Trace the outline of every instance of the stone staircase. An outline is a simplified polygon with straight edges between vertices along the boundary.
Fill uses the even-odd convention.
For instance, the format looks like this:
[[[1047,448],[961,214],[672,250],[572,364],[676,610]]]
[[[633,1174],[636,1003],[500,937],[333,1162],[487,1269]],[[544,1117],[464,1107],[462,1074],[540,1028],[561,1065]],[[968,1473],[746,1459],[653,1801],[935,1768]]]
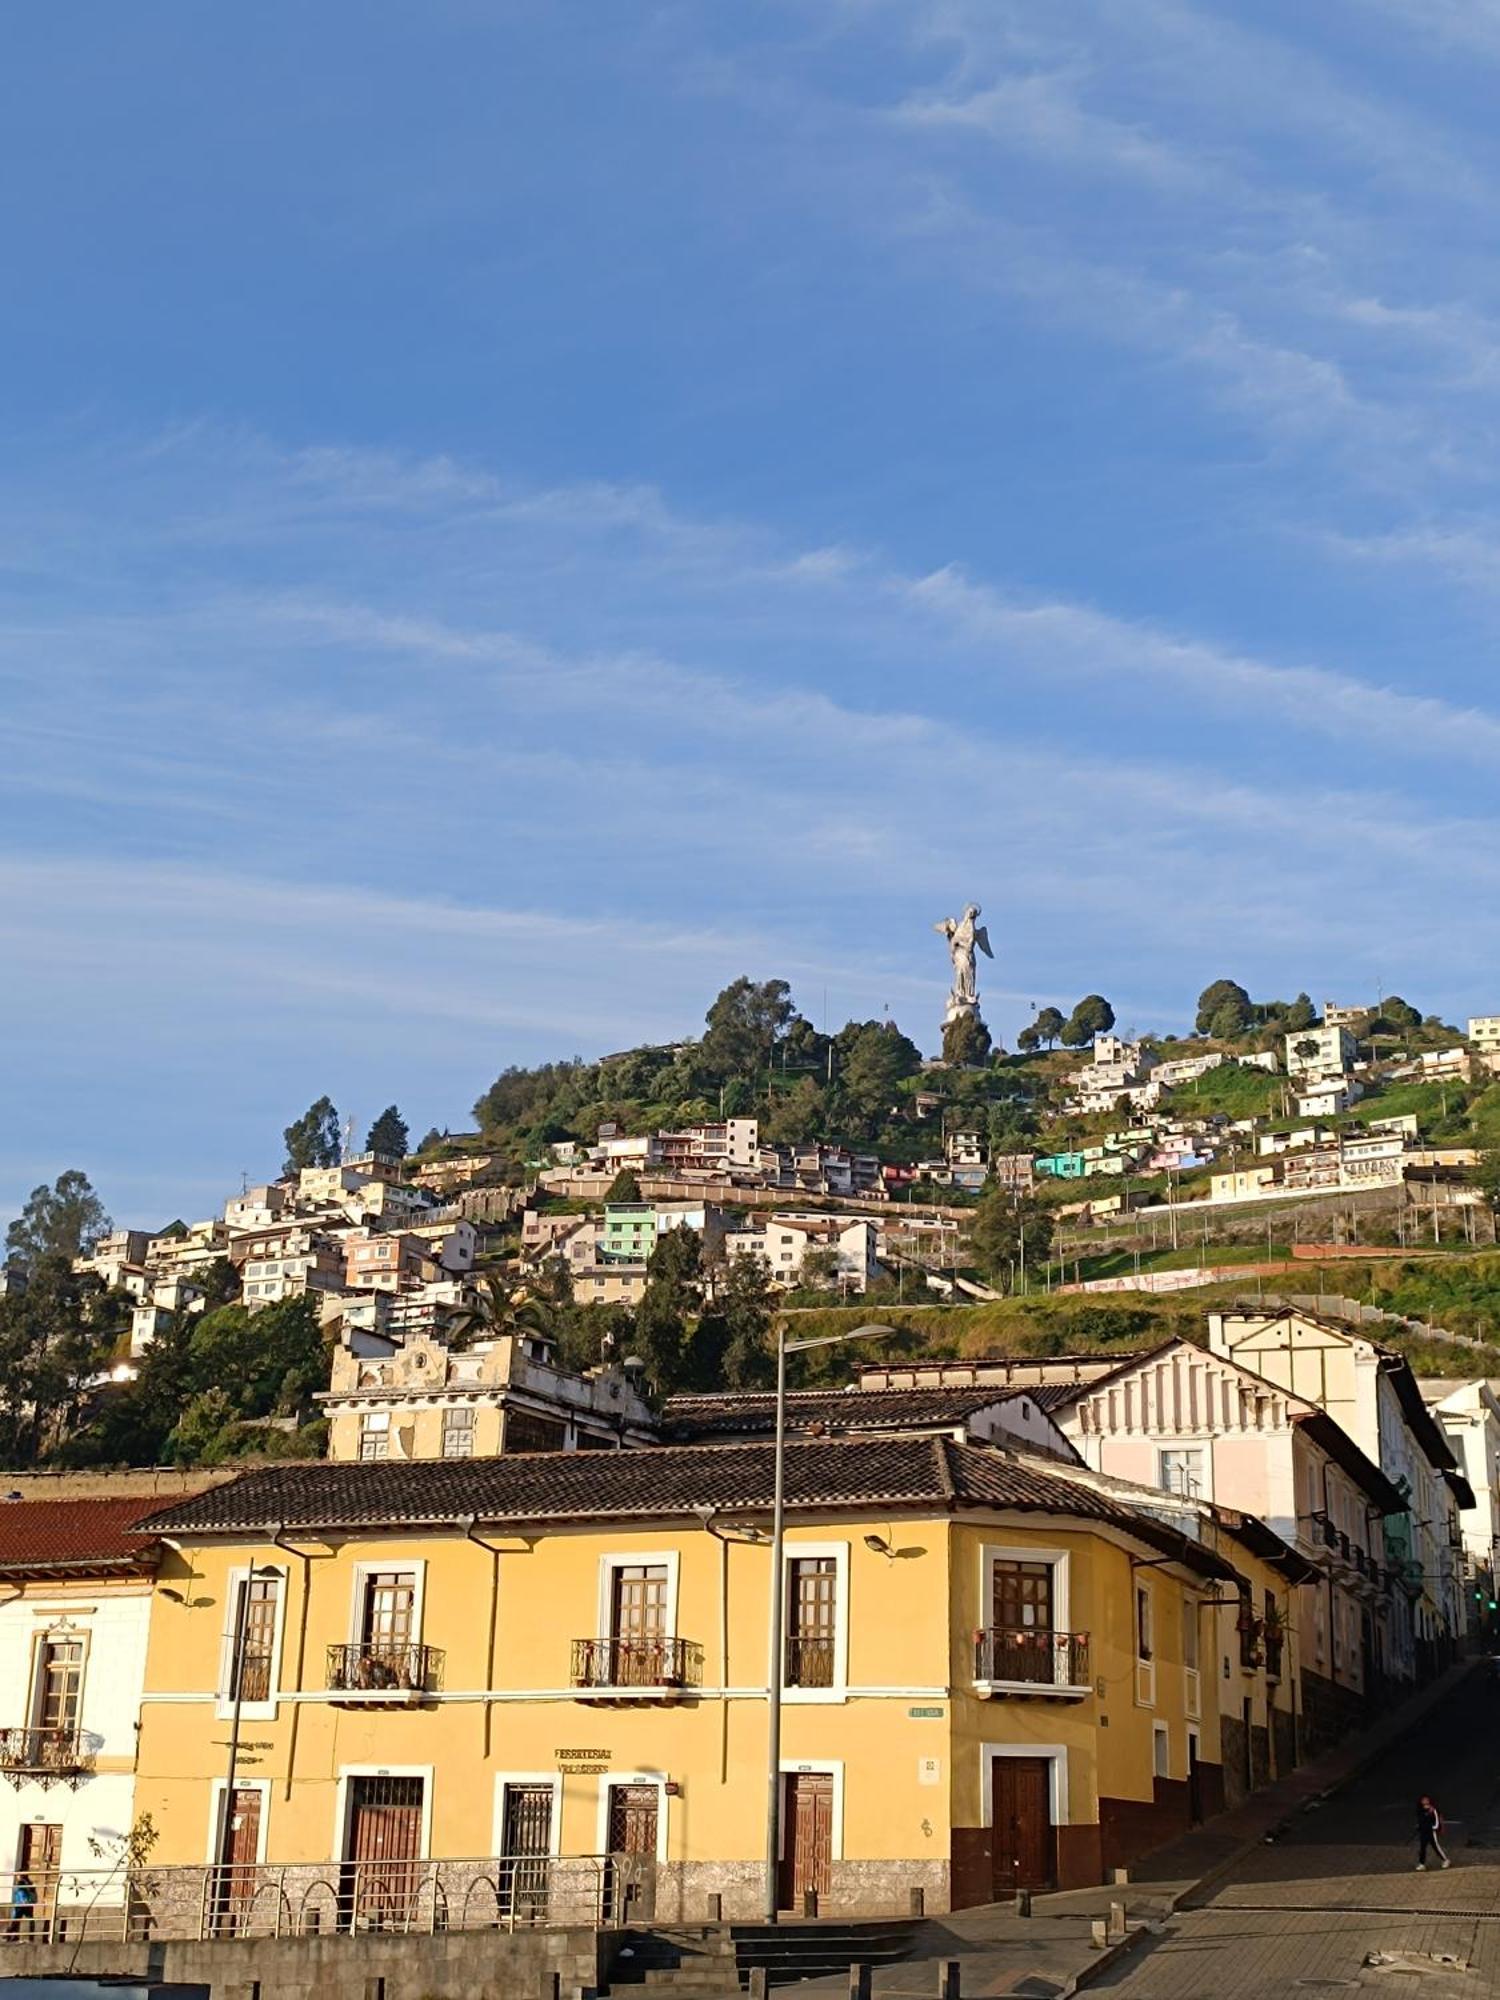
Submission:
[[[611,1996],[654,1995],[663,2000],[723,2000],[748,1988],[752,1971],[764,1968],[770,1987],[846,1971],[851,1963],[886,1964],[908,1957],[923,1923],[921,1919],[850,1920],[834,1919],[788,1919],[776,1925],[737,1923],[696,1926],[639,1927],[629,1933],[609,1968],[608,1991]]]

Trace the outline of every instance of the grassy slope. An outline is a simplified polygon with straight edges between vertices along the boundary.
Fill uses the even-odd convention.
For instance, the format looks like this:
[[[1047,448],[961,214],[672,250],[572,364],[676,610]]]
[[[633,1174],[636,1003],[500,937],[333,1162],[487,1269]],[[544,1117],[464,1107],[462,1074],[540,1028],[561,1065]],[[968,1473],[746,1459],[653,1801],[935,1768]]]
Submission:
[[[1203,1342],[1207,1310],[1242,1295],[1248,1288],[1229,1285],[1178,1295],[1037,1296],[972,1306],[941,1306],[929,1309],[832,1307],[796,1315],[795,1336],[847,1331],[872,1320],[904,1329],[902,1340],[814,1351],[805,1380],[846,1381],[863,1361],[875,1361],[887,1354],[954,1358],[990,1354],[1039,1355],[1135,1348],[1178,1336]],[[1322,1291],[1358,1299],[1493,1343],[1482,1350],[1459,1350],[1387,1329],[1370,1329],[1382,1343],[1405,1355],[1419,1374],[1500,1376],[1500,1255],[1377,1264],[1311,1265],[1277,1284],[1276,1289],[1305,1295]]]

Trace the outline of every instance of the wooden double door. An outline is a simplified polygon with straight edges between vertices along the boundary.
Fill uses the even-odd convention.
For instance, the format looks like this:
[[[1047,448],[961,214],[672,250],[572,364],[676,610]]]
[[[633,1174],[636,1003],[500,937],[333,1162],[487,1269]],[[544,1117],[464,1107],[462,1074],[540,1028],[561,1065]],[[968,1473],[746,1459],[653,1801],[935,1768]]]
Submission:
[[[781,1857],[777,1898],[782,1909],[799,1909],[808,1890],[825,1896],[830,1890],[834,1800],[832,1774],[825,1772],[800,1772],[787,1775],[783,1781],[781,1821]]]
[[[1051,1763],[1046,1757],[996,1757],[992,1759],[992,1886],[996,1900],[1012,1896],[1019,1890],[1042,1890],[1054,1886],[1056,1871],[1056,1838],[1051,1807]]]

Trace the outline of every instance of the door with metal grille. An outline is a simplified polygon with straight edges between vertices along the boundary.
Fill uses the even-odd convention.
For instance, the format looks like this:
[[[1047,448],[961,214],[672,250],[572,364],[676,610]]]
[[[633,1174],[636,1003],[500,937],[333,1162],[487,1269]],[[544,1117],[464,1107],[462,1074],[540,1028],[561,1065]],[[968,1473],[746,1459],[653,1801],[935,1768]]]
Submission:
[[[369,1776],[351,1779],[344,1902],[354,1929],[410,1929],[416,1920],[420,1884],[423,1807],[422,1778]]]
[[[626,1921],[633,1905],[640,1903],[645,1881],[657,1856],[659,1801],[658,1787],[648,1784],[613,1784],[609,1788],[608,1843],[603,1917],[607,1921]]]
[[[656,1686],[665,1678],[667,1649],[661,1644],[666,1635],[668,1570],[665,1565],[620,1565],[614,1570],[612,1584],[610,1682],[617,1686]]]
[[[549,1860],[552,1846],[553,1788],[546,1784],[507,1784],[504,1797],[500,1873],[501,1906],[503,1913],[525,1921],[540,1921],[546,1914]]]
[[[823,1897],[830,1889],[833,1822],[833,1781],[831,1773],[792,1773],[784,1779],[782,1818],[782,1850],[778,1900],[785,1909],[799,1909],[809,1890]]]
[[[786,1685],[801,1688],[833,1686],[837,1607],[837,1563],[832,1556],[796,1558],[789,1563]]]

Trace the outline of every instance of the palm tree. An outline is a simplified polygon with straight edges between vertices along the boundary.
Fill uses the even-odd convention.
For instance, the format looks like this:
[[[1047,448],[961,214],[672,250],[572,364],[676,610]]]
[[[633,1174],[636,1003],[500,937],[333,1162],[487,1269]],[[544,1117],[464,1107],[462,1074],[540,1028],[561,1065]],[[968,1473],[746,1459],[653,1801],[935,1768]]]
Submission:
[[[449,1309],[441,1323],[450,1348],[468,1346],[473,1340],[509,1336],[552,1340],[551,1311],[541,1300],[528,1296],[524,1288],[505,1273],[487,1272],[480,1277],[477,1296],[470,1302]]]

